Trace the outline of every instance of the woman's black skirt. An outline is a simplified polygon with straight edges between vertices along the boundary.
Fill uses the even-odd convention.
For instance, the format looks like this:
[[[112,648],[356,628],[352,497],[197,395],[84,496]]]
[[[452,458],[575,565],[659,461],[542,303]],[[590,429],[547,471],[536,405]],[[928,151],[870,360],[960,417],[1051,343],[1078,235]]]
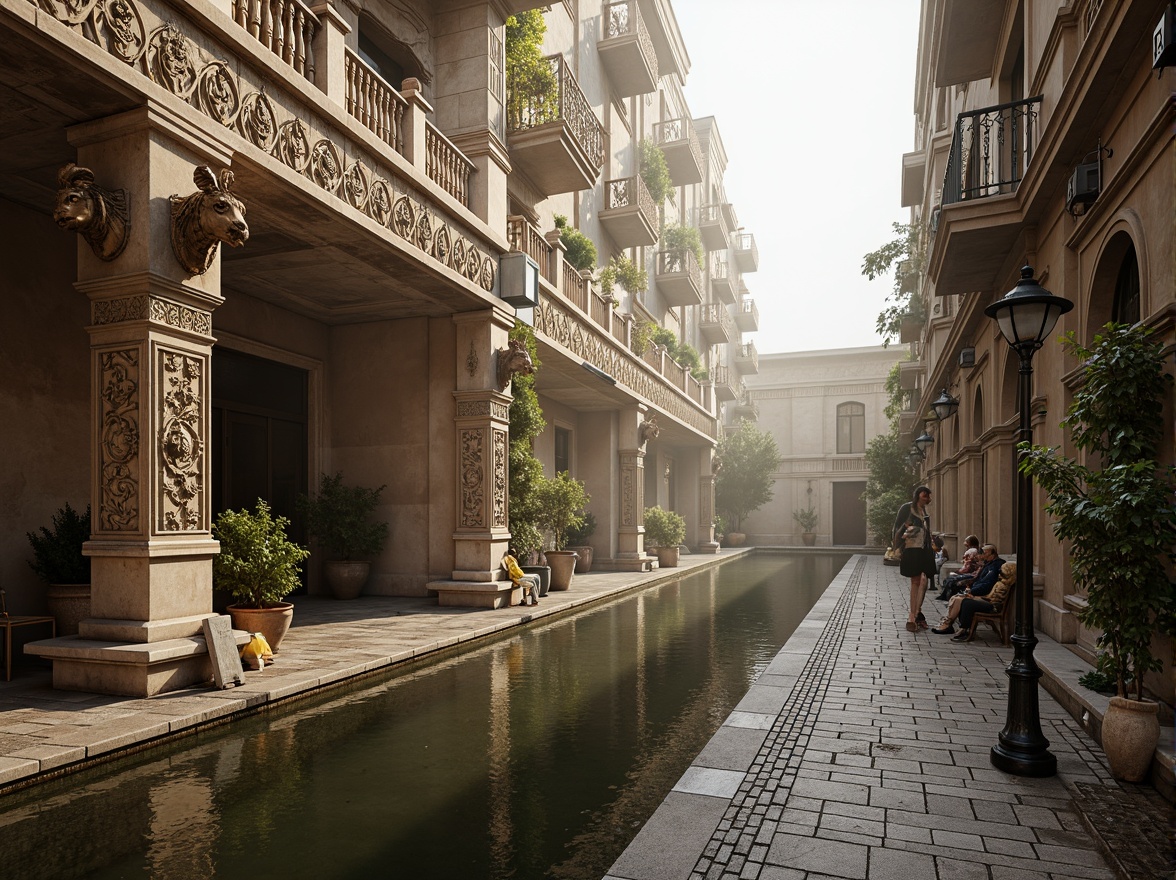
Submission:
[[[908,547],[903,549],[900,567],[900,571],[903,576],[912,577],[922,574],[933,576],[937,573],[933,551],[919,547]]]

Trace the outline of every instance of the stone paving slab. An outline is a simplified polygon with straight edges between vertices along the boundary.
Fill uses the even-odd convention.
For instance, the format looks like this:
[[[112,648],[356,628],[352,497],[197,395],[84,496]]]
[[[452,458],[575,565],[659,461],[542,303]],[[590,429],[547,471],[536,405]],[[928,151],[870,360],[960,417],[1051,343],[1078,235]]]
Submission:
[[[604,880],[943,880],[1155,878],[1173,877],[1172,807],[1149,787],[1121,785],[1112,779],[1100,748],[1072,715],[1043,689],[1039,696],[1042,729],[1058,762],[1059,775],[1046,779],[1016,778],[992,767],[988,754],[1006,720],[1008,681],[1005,669],[1013,653],[986,630],[971,643],[955,643],[943,636],[905,632],[907,581],[875,557],[859,556],[840,573],[798,633],[780,652]],[[1038,659],[1060,668],[1074,667],[1073,654],[1042,637]],[[750,761],[745,757],[755,740],[732,738],[750,728],[763,740]],[[724,775],[709,788],[700,783],[702,770],[721,767]],[[923,610],[929,620],[939,619],[943,609],[929,598]]]

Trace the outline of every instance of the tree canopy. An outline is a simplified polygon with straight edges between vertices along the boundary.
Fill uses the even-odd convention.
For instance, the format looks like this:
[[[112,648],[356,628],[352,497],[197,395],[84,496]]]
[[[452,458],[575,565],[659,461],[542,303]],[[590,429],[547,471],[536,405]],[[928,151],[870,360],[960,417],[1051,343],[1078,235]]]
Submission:
[[[718,445],[718,456],[721,466],[716,478],[715,493],[716,508],[726,521],[730,530],[739,531],[742,519],[768,502],[773,497],[772,476],[782,461],[775,439],[770,433],[759,431],[751,422],[743,420],[735,432],[723,438]]]

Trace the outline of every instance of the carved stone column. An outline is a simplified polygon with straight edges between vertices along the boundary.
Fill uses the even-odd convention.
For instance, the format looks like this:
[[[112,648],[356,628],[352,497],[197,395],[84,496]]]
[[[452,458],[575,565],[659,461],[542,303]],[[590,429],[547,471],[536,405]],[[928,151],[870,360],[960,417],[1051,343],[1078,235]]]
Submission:
[[[699,506],[698,553],[718,553],[719,543],[714,540],[714,496],[716,476],[713,472],[714,448],[706,447],[699,450]]]
[[[651,563],[644,550],[644,462],[646,446],[641,437],[641,426],[648,408],[639,404],[623,409],[619,415],[619,491],[620,511],[616,565],[617,570],[646,570]]]

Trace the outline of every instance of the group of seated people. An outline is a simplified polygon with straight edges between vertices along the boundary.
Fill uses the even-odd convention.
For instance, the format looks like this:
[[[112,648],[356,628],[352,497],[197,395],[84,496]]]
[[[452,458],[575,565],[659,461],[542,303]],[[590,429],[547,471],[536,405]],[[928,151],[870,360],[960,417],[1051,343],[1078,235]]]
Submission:
[[[1016,581],[1016,565],[1000,558],[994,544],[981,545],[976,535],[969,535],[965,540],[965,550],[960,571],[942,580],[942,589],[937,599],[948,602],[947,613],[937,628],[931,629],[935,634],[952,635],[953,641],[964,641],[968,639],[973,617],[977,613],[993,613],[1001,611]],[[958,618],[961,629],[957,633],[954,624]]]

